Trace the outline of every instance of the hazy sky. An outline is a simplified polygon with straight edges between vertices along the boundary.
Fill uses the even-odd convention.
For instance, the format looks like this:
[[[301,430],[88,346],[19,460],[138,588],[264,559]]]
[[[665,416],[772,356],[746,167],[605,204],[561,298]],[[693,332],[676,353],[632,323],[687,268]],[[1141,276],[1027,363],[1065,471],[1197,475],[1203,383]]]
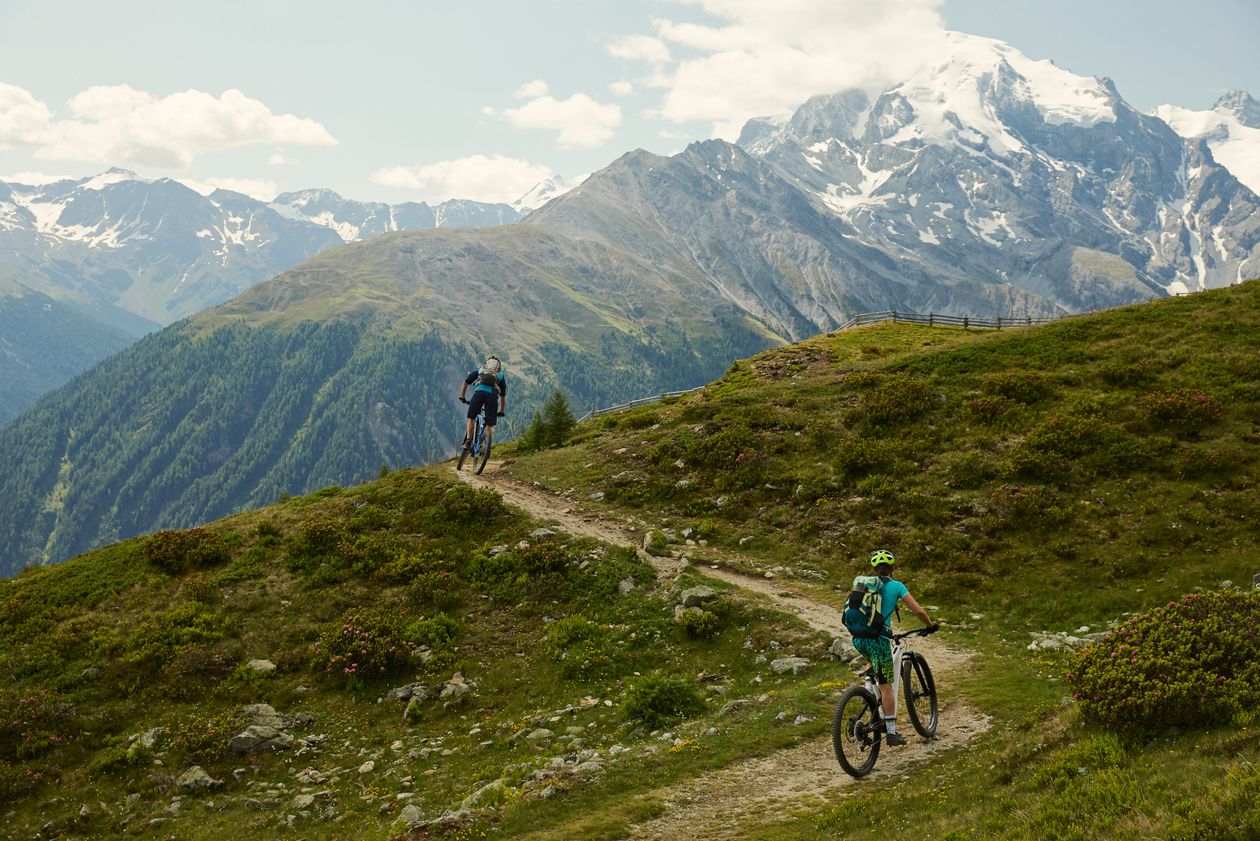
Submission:
[[[936,48],[945,29],[993,37],[1080,74],[1110,76],[1130,103],[1144,112],[1164,102],[1205,110],[1228,88],[1244,88],[1260,97],[1260,2],[1250,0],[1060,0],[1053,3],[1010,0],[491,0],[330,3],[323,0],[218,0],[212,3],[128,0],[112,3],[0,0],[0,179],[22,174],[83,176],[116,166],[202,185],[223,185],[266,198],[278,191],[324,186],[356,199],[438,201],[451,197],[510,202],[548,174],[568,178],[600,168],[633,147],[671,154],[697,138],[734,137],[748,116],[786,112],[811,94],[894,81]]]

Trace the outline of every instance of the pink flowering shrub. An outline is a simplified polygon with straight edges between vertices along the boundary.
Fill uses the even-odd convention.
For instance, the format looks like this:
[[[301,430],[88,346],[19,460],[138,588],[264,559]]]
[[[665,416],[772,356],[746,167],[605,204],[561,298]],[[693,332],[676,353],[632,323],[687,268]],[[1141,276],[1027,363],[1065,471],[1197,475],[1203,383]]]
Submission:
[[[413,646],[407,640],[402,623],[391,612],[369,609],[352,609],[336,624],[325,631],[313,648],[314,664],[331,682],[349,686],[356,686],[399,670],[410,663]]]
[[[1177,390],[1153,392],[1141,400],[1141,405],[1156,424],[1166,426],[1183,433],[1195,433],[1223,413],[1223,406],[1216,398],[1197,389],[1183,388]]]
[[[72,740],[78,731],[77,714],[75,707],[63,698],[43,689],[20,690],[0,688],[0,759],[9,760],[35,757]]]
[[[1218,726],[1260,708],[1260,636],[1254,632],[1260,625],[1260,592],[1222,591],[1190,595],[1132,618],[1094,645],[1079,651],[1066,677],[1084,715],[1089,720],[1118,729],[1148,732],[1175,725]]]

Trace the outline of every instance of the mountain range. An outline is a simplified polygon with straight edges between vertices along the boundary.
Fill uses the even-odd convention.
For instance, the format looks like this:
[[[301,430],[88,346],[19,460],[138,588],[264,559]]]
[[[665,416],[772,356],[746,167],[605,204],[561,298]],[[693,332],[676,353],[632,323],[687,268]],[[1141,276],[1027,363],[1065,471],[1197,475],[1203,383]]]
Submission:
[[[450,390],[482,353],[499,351],[516,383],[509,417],[523,418],[551,389],[563,386],[578,403],[605,402],[703,382],[742,354],[834,328],[856,312],[891,308],[955,314],[1037,316],[1078,312],[1232,284],[1260,274],[1260,198],[1214,156],[1211,139],[1179,135],[1164,119],[1133,110],[1108,80],[1076,76],[994,40],[956,35],[952,56],[881,92],[844,91],[810,99],[788,121],[753,120],[736,143],[704,140],[670,157],[632,151],[511,226],[453,231],[395,232],[331,249],[222,305],[149,337],[41,401],[0,432],[0,539],[6,570],[62,559],[104,541],[161,527],[182,526],[324,484],[361,481],[385,465],[416,463],[449,453],[460,421]],[[396,224],[400,214],[383,206],[347,213],[332,196],[315,191],[282,197],[258,213],[315,231],[337,218],[346,235]]]

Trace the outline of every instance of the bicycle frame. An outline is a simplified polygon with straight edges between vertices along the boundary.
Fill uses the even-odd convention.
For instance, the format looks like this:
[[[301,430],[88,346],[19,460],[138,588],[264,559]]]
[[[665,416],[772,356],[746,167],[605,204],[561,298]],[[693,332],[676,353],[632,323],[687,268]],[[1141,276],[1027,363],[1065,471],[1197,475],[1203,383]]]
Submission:
[[[481,450],[481,442],[485,425],[484,416],[479,412],[474,420],[473,433],[469,448],[472,455],[475,456],[479,455]]]
[[[902,661],[908,650],[903,641],[907,637],[920,634],[920,630],[914,630],[892,636],[893,680],[892,684],[893,702],[893,709],[895,714],[900,702],[900,695],[902,676]],[[874,675],[873,666],[865,670],[862,675],[866,689],[871,692],[874,697],[882,701],[882,695]]]

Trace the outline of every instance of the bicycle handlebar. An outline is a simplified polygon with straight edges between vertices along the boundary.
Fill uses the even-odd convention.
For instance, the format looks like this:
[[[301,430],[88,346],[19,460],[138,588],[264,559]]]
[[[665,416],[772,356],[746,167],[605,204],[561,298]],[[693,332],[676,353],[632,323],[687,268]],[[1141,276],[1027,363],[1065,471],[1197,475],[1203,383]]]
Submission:
[[[929,626],[924,628],[916,629],[893,635],[892,640],[897,641],[912,636],[926,636],[931,634],[938,630],[940,626]]]

